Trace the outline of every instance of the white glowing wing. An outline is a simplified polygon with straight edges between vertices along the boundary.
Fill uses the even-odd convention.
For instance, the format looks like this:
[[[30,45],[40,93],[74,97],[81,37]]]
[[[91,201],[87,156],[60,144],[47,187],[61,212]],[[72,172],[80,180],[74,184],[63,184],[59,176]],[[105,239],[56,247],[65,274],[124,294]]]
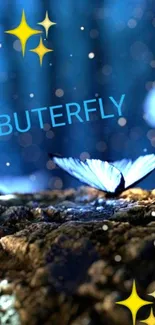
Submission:
[[[123,175],[125,179],[125,188],[127,188],[139,181],[152,171],[155,169],[155,156],[154,154],[150,154],[150,155],[141,156],[136,160],[133,162],[130,160],[124,159],[120,161],[118,161],[112,164],[116,167],[117,168],[118,168]]]
[[[130,170],[131,167],[133,163],[132,160],[128,159],[122,159],[122,160],[114,162],[111,162],[112,166],[113,165],[123,174],[124,178],[125,178]]]
[[[120,184],[121,183],[122,175],[117,168],[107,162],[101,161],[102,160],[91,159],[86,159],[85,163],[77,159],[69,158],[61,158],[53,157],[53,161],[60,167],[66,171],[71,175],[75,177],[82,182],[88,185],[107,192],[114,193],[116,189]]]

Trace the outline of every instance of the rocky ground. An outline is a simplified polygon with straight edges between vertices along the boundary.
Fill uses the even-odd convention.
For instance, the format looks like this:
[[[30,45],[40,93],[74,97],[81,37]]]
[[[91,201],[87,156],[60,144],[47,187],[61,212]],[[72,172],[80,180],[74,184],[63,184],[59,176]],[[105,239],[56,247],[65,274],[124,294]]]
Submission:
[[[27,325],[132,325],[131,314],[127,308],[116,305],[116,301],[125,299],[130,295],[133,281],[136,280],[138,293],[141,298],[153,302],[154,298],[147,295],[155,290],[155,191],[149,192],[135,189],[124,192],[119,198],[113,199],[105,198],[103,193],[86,187],[82,187],[76,191],[72,190],[46,192],[34,195],[17,195],[10,197],[0,197],[0,324]],[[145,306],[138,314],[138,319],[147,318],[148,312]],[[138,320],[136,325],[141,324]]]

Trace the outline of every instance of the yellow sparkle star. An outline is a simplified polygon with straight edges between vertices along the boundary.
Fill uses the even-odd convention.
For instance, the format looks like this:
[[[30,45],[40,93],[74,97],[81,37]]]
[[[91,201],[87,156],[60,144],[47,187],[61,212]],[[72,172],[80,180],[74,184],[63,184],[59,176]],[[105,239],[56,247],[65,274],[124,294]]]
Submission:
[[[26,44],[29,38],[34,35],[42,33],[42,31],[36,30],[31,28],[27,23],[24,10],[23,9],[21,21],[18,27],[14,29],[7,31],[5,31],[5,33],[11,34],[16,36],[20,41],[21,42],[23,57],[25,53]]]
[[[128,308],[131,312],[133,321],[133,325],[137,324],[136,323],[136,317],[138,310],[142,307],[146,305],[152,304],[152,302],[149,302],[142,299],[138,296],[136,288],[136,285],[135,280],[133,283],[131,295],[126,300],[118,302],[116,303],[122,305]]]
[[[139,321],[148,325],[155,325],[155,319],[152,307],[151,310],[150,314],[148,318],[144,320]]]
[[[54,51],[53,50],[46,48],[43,43],[42,38],[41,36],[40,41],[40,42],[38,46],[38,47],[34,48],[36,49],[29,50],[32,52],[36,53],[39,57],[40,61],[40,65],[42,65],[43,58],[46,53],[50,52]]]
[[[46,39],[48,36],[48,32],[50,27],[54,25],[56,25],[56,23],[52,22],[49,18],[48,13],[46,10],[46,15],[44,20],[41,22],[37,24],[44,26],[43,27],[45,28],[46,32]]]

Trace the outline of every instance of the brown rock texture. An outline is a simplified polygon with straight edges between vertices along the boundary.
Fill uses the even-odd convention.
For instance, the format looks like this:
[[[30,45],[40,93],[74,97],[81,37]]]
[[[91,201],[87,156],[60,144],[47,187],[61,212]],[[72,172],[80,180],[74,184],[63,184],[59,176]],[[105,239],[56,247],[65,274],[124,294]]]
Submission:
[[[132,325],[131,313],[126,307],[118,306],[116,302],[128,298],[131,292],[133,282],[135,278],[139,297],[154,303],[154,298],[148,295],[155,290],[155,191],[144,191],[140,189],[132,189],[125,192],[119,197],[108,199],[102,192],[86,187],[82,187],[77,190],[69,190],[45,192],[32,195],[16,195],[9,197],[0,197],[0,324],[26,325]],[[149,314],[150,307],[143,307],[137,314],[137,324],[141,324],[139,319],[146,319]]]

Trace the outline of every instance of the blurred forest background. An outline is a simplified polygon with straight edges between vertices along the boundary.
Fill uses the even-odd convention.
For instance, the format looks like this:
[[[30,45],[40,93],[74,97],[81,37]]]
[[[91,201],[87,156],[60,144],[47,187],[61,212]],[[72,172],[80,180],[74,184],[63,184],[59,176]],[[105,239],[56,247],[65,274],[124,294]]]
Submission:
[[[15,132],[8,136],[0,137],[0,176],[4,178],[30,175],[30,182],[34,181],[37,170],[45,175],[46,181],[42,182],[38,181],[38,188],[55,188],[59,189],[71,186],[76,186],[80,183],[57,168],[48,158],[48,152],[59,153],[64,156],[74,156],[82,159],[89,158],[98,158],[104,160],[117,160],[125,157],[134,159],[141,155],[154,152],[155,144],[154,79],[155,73],[155,11],[154,2],[150,0],[126,0],[122,1],[100,0],[80,0],[76,1],[68,0],[52,0],[48,1],[38,0],[6,0],[0,3],[0,114],[11,114],[16,111],[21,117],[21,127],[25,125],[25,118],[24,111],[46,106],[63,105],[70,102],[76,102],[80,104],[87,99],[102,97],[107,110],[110,103],[108,96],[112,96],[119,101],[122,94],[126,95],[123,107],[123,117],[102,120],[98,114],[92,114],[90,123],[80,123],[76,121],[71,125],[56,128],[52,128],[49,116],[45,114],[44,130],[41,130],[35,118],[32,122],[34,127],[27,133],[21,133]],[[43,33],[44,46],[55,50],[45,56],[41,68],[37,55],[29,51],[38,45],[40,37],[39,35],[34,36],[28,40],[25,57],[23,58],[19,39],[13,35],[9,35],[3,32],[16,27],[20,24],[23,9],[24,9],[28,24],[33,28],[45,31],[38,23],[44,20],[47,10],[50,19],[57,24],[50,28],[48,38]],[[145,188],[154,187],[154,181],[155,177],[151,175],[141,185]],[[19,187],[19,192],[23,187],[23,181]]]

